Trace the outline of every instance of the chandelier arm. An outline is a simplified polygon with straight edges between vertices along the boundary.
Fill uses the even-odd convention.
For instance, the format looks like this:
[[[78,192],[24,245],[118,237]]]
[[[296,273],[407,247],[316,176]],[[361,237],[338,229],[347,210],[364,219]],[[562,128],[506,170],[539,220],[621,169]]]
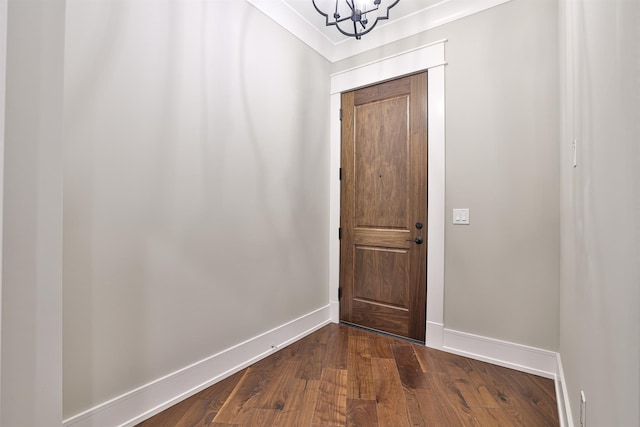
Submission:
[[[375,7],[371,9],[364,11],[360,12],[363,14],[364,14],[376,11],[379,9],[379,5],[375,5]]]
[[[349,4],[349,0],[345,0],[345,2],[349,7],[353,14],[355,5],[354,2],[356,0],[352,0],[351,4],[350,2]],[[336,1],[336,5],[338,2],[339,1]]]
[[[329,15],[320,10],[317,6],[315,2],[315,0],[312,1],[312,2],[317,12],[325,17],[325,25],[328,26],[337,26],[337,24],[347,20],[351,19],[350,15],[344,18],[338,19],[332,18],[334,19],[331,23]],[[341,32],[345,35],[349,36],[349,34],[347,33]]]
[[[330,22],[327,20],[326,26],[331,26],[339,24],[345,21],[350,21],[351,19],[351,17],[345,17],[347,18],[342,18],[338,20],[333,20],[335,21]]]
[[[327,22],[326,25],[327,26],[336,26],[346,21],[350,21],[352,19],[349,17],[345,18],[343,18],[339,20],[336,20],[331,22]]]
[[[340,26],[336,25],[336,29],[345,36],[358,38],[360,35],[365,34],[369,31],[358,33],[357,32],[352,33],[342,29]]]
[[[337,19],[336,18],[335,23],[340,23],[346,21],[351,20],[351,16],[348,16],[343,18]]]
[[[366,30],[361,32],[357,32],[357,31],[353,33],[348,32],[342,29],[338,26],[336,26],[336,29],[341,33],[346,36],[358,38],[360,36],[367,34],[371,31],[373,30],[377,23],[377,20],[371,27]]]

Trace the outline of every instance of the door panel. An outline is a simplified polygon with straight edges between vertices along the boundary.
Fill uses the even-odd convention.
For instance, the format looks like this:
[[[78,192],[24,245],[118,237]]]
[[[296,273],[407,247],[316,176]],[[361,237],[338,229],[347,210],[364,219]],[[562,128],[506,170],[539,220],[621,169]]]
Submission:
[[[427,175],[426,72],[342,94],[342,148],[341,225],[342,229],[340,274],[342,293],[340,304],[340,320],[422,341],[425,333],[426,286]],[[422,245],[415,242],[416,236],[422,238]]]
[[[354,271],[354,299],[375,302],[383,302],[397,306],[401,306],[407,301],[408,291],[405,285],[408,281],[407,250],[390,249],[375,247],[366,247],[356,246],[356,251]]]
[[[406,225],[407,215],[407,195],[408,171],[406,167],[408,157],[409,141],[408,137],[407,96],[403,96],[355,107],[355,166],[356,176],[355,185],[356,227],[402,228]],[[382,116],[390,125],[377,126]]]

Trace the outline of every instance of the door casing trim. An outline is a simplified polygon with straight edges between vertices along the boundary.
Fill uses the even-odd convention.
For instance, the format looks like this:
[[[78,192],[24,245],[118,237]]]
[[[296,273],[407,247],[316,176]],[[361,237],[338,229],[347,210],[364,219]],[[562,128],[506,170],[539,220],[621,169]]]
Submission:
[[[330,159],[329,248],[329,293],[332,321],[339,322],[339,302],[338,297],[340,258],[337,231],[340,225],[340,182],[337,177],[340,166],[341,139],[340,134],[340,93],[422,71],[428,71],[428,194],[427,281],[426,346],[442,349],[444,328],[444,241],[445,219],[445,39],[403,53],[382,58],[370,63],[331,75],[330,112]]]

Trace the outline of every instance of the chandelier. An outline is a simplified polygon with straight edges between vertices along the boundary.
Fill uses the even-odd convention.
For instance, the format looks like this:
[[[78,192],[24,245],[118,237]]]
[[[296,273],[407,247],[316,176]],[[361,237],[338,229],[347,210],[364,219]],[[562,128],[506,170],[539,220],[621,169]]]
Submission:
[[[326,26],[335,26],[340,33],[350,37],[354,37],[359,40],[361,36],[370,32],[376,25],[378,21],[389,18],[389,10],[397,4],[400,0],[334,0],[312,0],[314,6],[319,13],[325,17],[326,21]],[[389,4],[388,6],[381,6],[382,3]]]

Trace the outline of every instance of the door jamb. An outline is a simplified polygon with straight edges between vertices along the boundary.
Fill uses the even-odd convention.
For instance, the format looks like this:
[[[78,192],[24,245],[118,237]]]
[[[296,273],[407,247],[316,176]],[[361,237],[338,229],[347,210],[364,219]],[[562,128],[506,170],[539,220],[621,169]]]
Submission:
[[[445,55],[444,48],[446,40],[442,40],[396,55],[391,56],[357,67],[331,75],[330,110],[330,169],[332,178],[330,182],[329,259],[329,295],[331,310],[331,320],[335,323],[339,322],[339,302],[338,298],[340,258],[337,234],[340,223],[340,183],[338,177],[341,144],[340,129],[340,96],[342,92],[400,77],[420,71],[428,71],[428,219],[427,250],[428,254],[427,267],[427,305],[426,346],[441,349],[443,345],[444,319],[444,238],[445,216]]]

